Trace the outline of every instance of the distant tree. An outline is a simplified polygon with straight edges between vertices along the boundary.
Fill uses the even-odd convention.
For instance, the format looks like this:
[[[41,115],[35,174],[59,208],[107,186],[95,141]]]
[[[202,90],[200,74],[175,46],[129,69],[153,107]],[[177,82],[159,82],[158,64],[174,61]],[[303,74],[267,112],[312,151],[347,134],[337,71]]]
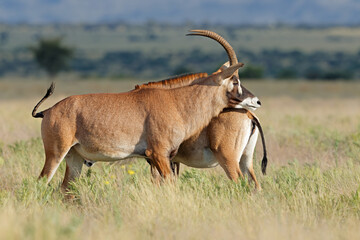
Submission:
[[[280,70],[277,74],[277,78],[282,79],[293,79],[297,78],[297,73],[295,69],[293,68],[284,68]]]
[[[341,70],[330,70],[332,71],[325,72],[323,78],[327,80],[336,80],[341,79],[343,80],[348,79],[352,79],[354,75],[353,72],[349,71]]]
[[[324,75],[324,73],[322,69],[316,66],[310,66],[310,67],[306,69],[304,73],[304,77],[307,79],[322,79]]]
[[[47,39],[40,39],[35,47],[30,47],[30,51],[32,52],[34,59],[41,68],[45,70],[50,77],[55,77],[58,73],[66,68],[70,59],[72,58],[73,54],[73,49],[62,44],[62,38],[49,38]]]
[[[247,78],[258,79],[263,78],[263,74],[264,72],[263,68],[259,66],[254,66],[250,65],[246,67],[244,68],[246,69],[239,71],[239,76],[243,78]]]
[[[9,33],[4,31],[5,32],[0,32],[0,43],[1,45],[5,45],[7,42],[9,37]]]

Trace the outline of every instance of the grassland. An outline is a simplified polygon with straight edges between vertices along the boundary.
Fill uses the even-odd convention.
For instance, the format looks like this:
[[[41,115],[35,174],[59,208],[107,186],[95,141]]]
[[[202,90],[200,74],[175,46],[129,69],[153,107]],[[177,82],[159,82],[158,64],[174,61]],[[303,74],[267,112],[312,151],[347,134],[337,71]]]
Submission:
[[[257,111],[265,131],[269,152],[269,164],[268,175],[262,176],[259,169],[261,154],[259,146],[255,155],[255,170],[263,188],[263,192],[255,193],[252,186],[245,181],[234,183],[227,179],[221,168],[205,170],[182,168],[181,175],[176,184],[157,186],[151,183],[148,165],[142,159],[123,165],[96,164],[91,170],[85,167],[81,178],[72,185],[73,193],[78,197],[74,202],[65,201],[58,187],[64,174],[63,163],[49,186],[37,179],[44,162],[44,156],[40,134],[40,120],[31,118],[30,111],[43,94],[49,83],[45,81],[10,79],[1,79],[0,84],[0,239],[291,239],[358,239],[360,235],[360,83],[351,83],[243,81],[262,101],[263,107]],[[112,92],[129,90],[138,81],[75,81],[59,79],[55,93],[42,107],[49,107],[64,96],[89,92]]]
[[[41,76],[43,72],[39,69],[28,47],[37,45],[39,39],[55,37],[61,37],[64,44],[74,49],[73,59],[69,63],[68,70],[86,79],[93,77],[123,78],[140,77],[149,79],[159,77],[179,74],[184,72],[211,71],[221,65],[226,59],[225,52],[216,42],[197,37],[185,37],[190,29],[207,29],[217,32],[228,40],[236,51],[240,61],[245,62],[245,67],[242,73],[244,77],[267,78],[285,78],[334,79],[349,80],[360,78],[360,44],[360,27],[299,27],[282,25],[270,26],[210,25],[196,25],[192,24],[172,25],[151,22],[140,25],[119,23],[115,24],[91,25],[63,25],[59,24],[49,25],[12,25],[0,24],[0,76]],[[245,70],[256,66],[257,72],[255,76]]]
[[[185,35],[190,29],[209,29],[220,34],[230,41],[235,49],[245,49],[256,52],[265,49],[296,50],[305,52],[320,51],[330,52],[337,51],[342,51],[348,53],[357,52],[359,49],[360,27],[340,27],[318,28],[297,28],[289,26],[259,27],[246,27],[227,25],[218,25],[201,26],[189,24],[179,25],[166,25],[153,23],[155,24],[133,25],[124,24],[112,25],[46,25],[42,26],[22,25],[0,25],[0,32],[6,33],[6,40],[1,42],[0,50],[9,51],[23,48],[31,44],[35,44],[38,37],[56,37],[63,36],[68,44],[80,50],[82,54],[86,54],[95,58],[107,52],[116,51],[138,51],[147,53],[168,54],[175,51],[183,51],[196,48],[206,52],[223,51],[213,47],[217,44],[210,41],[205,42],[201,40],[190,41]]]

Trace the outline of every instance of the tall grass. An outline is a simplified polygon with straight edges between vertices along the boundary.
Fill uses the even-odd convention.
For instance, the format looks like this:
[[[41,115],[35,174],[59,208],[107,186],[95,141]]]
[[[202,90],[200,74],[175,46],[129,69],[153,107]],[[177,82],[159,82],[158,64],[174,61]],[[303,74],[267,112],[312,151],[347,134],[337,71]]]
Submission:
[[[49,186],[37,179],[44,162],[42,142],[39,136],[39,121],[30,118],[30,113],[39,96],[27,96],[22,99],[13,100],[9,97],[0,101],[0,122],[6,126],[1,129],[0,160],[0,239],[190,239],[355,239],[360,238],[360,111],[357,96],[324,99],[315,96],[300,99],[271,96],[282,83],[277,83],[268,88],[267,95],[261,99],[265,106],[258,113],[264,127],[270,154],[268,175],[262,176],[259,168],[261,151],[257,150],[254,161],[255,169],[262,187],[262,192],[254,192],[254,186],[245,180],[235,183],[228,180],[221,168],[202,170],[183,167],[177,183],[158,186],[151,183],[149,166],[142,158],[126,165],[114,164],[96,164],[91,169],[84,166],[81,178],[72,184],[71,191],[77,197],[72,201],[65,200],[59,188],[64,172],[63,162]],[[64,89],[59,89],[52,101],[69,93]],[[254,92],[261,92],[261,84],[249,86]],[[82,91],[91,83],[83,82]],[[118,83],[105,83],[112,85],[115,90]],[[5,110],[9,103],[12,108]],[[314,85],[307,83],[309,89]]]

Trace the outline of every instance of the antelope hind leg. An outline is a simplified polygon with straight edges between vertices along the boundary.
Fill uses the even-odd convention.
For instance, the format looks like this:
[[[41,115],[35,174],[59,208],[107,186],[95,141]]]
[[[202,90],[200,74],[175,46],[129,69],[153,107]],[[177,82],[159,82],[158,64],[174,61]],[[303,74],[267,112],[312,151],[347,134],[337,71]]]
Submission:
[[[45,155],[45,163],[43,168],[40,174],[39,179],[45,177],[47,178],[47,183],[49,183],[54,175],[61,162],[67,154],[71,148],[71,144],[48,144],[50,143],[44,141]]]
[[[236,182],[240,176],[243,180],[244,177],[239,166],[237,158],[234,156],[229,156],[229,154],[225,154],[225,152],[221,151],[219,152],[214,152],[215,155],[220,165],[224,170],[229,179],[230,179]]]
[[[67,155],[65,159],[66,161],[66,170],[65,174],[61,188],[66,193],[69,189],[69,184],[70,182],[75,180],[76,179],[80,176],[84,160],[76,151],[76,150],[72,148]]]

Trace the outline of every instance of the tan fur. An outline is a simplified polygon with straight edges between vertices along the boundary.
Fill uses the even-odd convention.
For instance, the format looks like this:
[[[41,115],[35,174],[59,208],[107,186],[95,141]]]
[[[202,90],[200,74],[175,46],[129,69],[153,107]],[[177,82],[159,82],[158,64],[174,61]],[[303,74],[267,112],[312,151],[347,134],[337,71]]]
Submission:
[[[228,90],[233,81],[229,79],[236,69],[243,65],[239,64],[218,74],[205,78],[190,86],[172,89],[139,89],[131,92],[114,94],[91,94],[71,96],[59,102],[49,109],[42,112],[44,117],[41,126],[46,158],[44,167],[39,177],[46,177],[50,180],[62,160],[68,153],[73,154],[75,150],[77,155],[73,160],[67,162],[67,169],[62,188],[67,188],[69,180],[73,179],[77,175],[79,159],[87,159],[93,161],[115,161],[135,156],[148,157],[163,178],[171,178],[172,172],[170,166],[170,156],[174,156],[182,142],[201,131],[204,127],[228,105]]]
[[[261,187],[256,178],[252,164],[252,159],[255,145],[248,144],[250,137],[255,139],[255,144],[257,138],[258,132],[252,134],[251,130],[252,126],[253,113],[244,109],[233,109],[235,110],[223,112],[218,116],[212,119],[209,125],[200,132],[184,142],[180,146],[178,153],[172,161],[178,174],[180,163],[193,167],[202,167],[204,163],[199,161],[204,158],[203,153],[206,149],[210,149],[215,156],[218,163],[224,170],[228,177],[236,182],[239,177],[244,178],[242,171],[250,176],[254,182],[256,190],[261,190]],[[197,79],[190,81],[185,81],[180,78],[166,80],[171,82],[173,88],[184,86],[184,84],[190,84]],[[141,88],[161,88],[165,85],[155,82],[150,85],[146,84],[141,85]],[[227,62],[218,70],[213,74],[218,73],[227,68]],[[158,175],[152,166],[152,176],[158,180]]]
[[[249,139],[253,137],[257,139],[258,134],[257,130],[253,135],[251,131],[252,125],[252,120],[247,116],[249,111],[242,109],[222,113],[217,117],[213,118],[208,126],[198,135],[193,137],[182,143],[179,149],[178,154],[172,161],[182,163],[189,166],[195,167],[199,167],[199,165],[194,165],[194,161],[198,161],[202,157],[194,157],[209,147],[214,154],[219,165],[223,168],[229,179],[236,181],[239,177],[244,178],[243,173],[248,174],[254,182],[256,190],[261,190],[261,187],[256,178],[253,168],[252,161],[255,144],[249,145]],[[251,164],[245,164],[245,162],[251,162]]]

